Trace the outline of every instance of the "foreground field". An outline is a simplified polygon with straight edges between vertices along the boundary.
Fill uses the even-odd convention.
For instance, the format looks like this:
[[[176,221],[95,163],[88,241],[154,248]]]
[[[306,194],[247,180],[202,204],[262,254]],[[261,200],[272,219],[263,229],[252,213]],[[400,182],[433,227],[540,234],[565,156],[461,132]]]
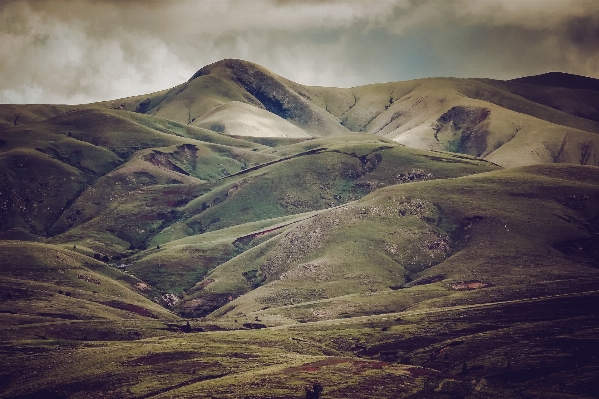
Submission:
[[[169,332],[163,329],[159,337],[122,341],[45,340],[4,340],[2,348],[5,367],[2,378],[5,397],[50,398],[196,398],[304,398],[304,386],[318,383],[324,387],[322,398],[431,398],[495,398],[499,397],[586,398],[596,397],[599,347],[599,327],[594,309],[599,305],[599,294],[596,289],[584,292],[467,306],[460,306],[421,310],[256,330],[230,330],[198,332]],[[216,325],[192,323],[192,331],[217,329]],[[158,326],[138,324],[137,328],[158,331]]]

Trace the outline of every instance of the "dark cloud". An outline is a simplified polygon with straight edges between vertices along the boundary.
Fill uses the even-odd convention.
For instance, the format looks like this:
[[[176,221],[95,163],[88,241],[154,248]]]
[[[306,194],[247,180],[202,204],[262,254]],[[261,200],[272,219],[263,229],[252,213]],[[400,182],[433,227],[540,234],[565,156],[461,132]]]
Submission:
[[[223,58],[240,58],[258,63],[292,80],[311,85],[347,86],[431,76],[443,76],[507,78],[556,70],[599,77],[599,2],[586,0],[488,0],[484,1],[384,0],[373,2],[363,0],[257,0],[121,1],[113,0],[35,1],[3,0],[0,4],[0,102],[45,102],[78,103],[110,99],[165,89],[185,81],[200,67]]]
[[[599,50],[599,16],[596,15],[592,16],[587,15],[582,17],[576,17],[571,19],[567,22],[565,32],[567,37],[573,45],[583,47],[596,52]]]

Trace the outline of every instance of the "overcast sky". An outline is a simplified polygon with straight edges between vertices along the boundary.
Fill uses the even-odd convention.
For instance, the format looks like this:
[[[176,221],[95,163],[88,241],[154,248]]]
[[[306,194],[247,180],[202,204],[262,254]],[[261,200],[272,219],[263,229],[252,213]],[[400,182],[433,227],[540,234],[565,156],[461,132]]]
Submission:
[[[235,0],[134,1],[108,0],[36,1],[0,0],[0,103],[85,103],[153,92],[172,87],[187,80],[201,67],[224,58],[239,58],[257,63],[287,78],[303,84],[344,87],[433,76],[482,77],[505,79],[553,71],[561,71],[599,78],[599,0]]]

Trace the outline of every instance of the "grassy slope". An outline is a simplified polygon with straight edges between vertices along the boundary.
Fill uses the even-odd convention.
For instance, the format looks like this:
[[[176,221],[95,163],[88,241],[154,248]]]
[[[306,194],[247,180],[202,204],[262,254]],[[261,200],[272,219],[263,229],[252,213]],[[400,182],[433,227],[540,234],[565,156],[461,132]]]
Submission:
[[[222,180],[209,192],[191,201],[182,208],[181,220],[167,227],[151,239],[149,249],[156,245],[163,245],[185,236],[221,230],[240,224],[280,217],[336,206],[357,199],[378,188],[410,179],[425,179],[453,177],[495,169],[492,165],[473,159],[460,159],[447,154],[426,153],[405,148],[394,143],[367,135],[351,135],[343,143],[332,139],[319,139],[273,149],[268,152],[285,160]],[[194,259],[209,257],[206,262],[211,268],[215,266],[214,260],[223,261],[223,258],[210,251],[205,256],[191,250],[188,255],[172,254],[164,247],[165,254],[142,262],[145,270],[141,271],[141,264],[135,267],[136,273],[153,274],[152,281],[156,281],[156,273],[166,279],[169,268],[173,268],[175,275],[179,275],[185,263],[194,270]],[[226,251],[229,257],[237,255],[238,251],[231,248]],[[175,279],[174,285],[179,291],[182,287]],[[160,285],[165,288],[172,285],[162,281]],[[319,149],[318,153],[306,153],[314,149]],[[203,264],[202,274],[209,270]],[[232,242],[239,236],[232,236]]]
[[[41,338],[46,339],[110,339],[127,337],[127,327],[123,331],[110,323],[130,320],[143,322],[158,319],[175,321],[177,317],[147,298],[161,295],[142,281],[108,266],[72,248],[66,249],[60,246],[18,241],[3,241],[0,245],[1,258],[2,290],[1,314],[3,327],[1,333],[3,341],[17,336],[21,339]]]
[[[149,245],[149,249],[131,258],[132,263],[126,269],[163,292],[172,293],[180,295],[203,279],[204,275],[212,269],[267,239],[298,221],[313,216],[315,212],[283,217],[236,225],[232,227],[171,241],[164,244],[154,239],[159,245]],[[276,232],[270,233],[271,229]]]
[[[268,155],[236,148],[195,142],[190,144],[140,151],[127,163],[99,179],[96,183],[85,191],[64,213],[53,227],[55,233],[60,233],[69,228],[78,226],[86,231],[105,231],[118,232],[117,235],[137,248],[144,247],[146,239],[157,229],[163,228],[165,224],[178,219],[181,211],[177,209],[183,206],[192,199],[208,191],[207,181],[238,172],[249,166],[275,158]],[[79,234],[77,229],[60,238],[65,241],[71,234]]]
[[[86,185],[91,184],[98,178],[120,164],[122,160],[115,154],[107,150],[54,131],[54,124],[35,123],[6,129],[1,134],[4,144],[0,149],[0,158],[3,164],[2,217],[2,231],[14,228],[27,230],[44,236],[65,207],[85,189]]]
[[[404,182],[455,177],[496,169],[491,165],[472,159],[455,157],[449,154],[420,152],[402,147],[385,140],[374,139],[370,136],[352,136],[354,141],[334,144],[332,139],[321,139],[320,143],[313,141],[294,145],[295,151],[317,144],[326,149],[318,154],[294,158],[256,171],[257,177],[242,175],[246,181],[224,187],[233,194],[192,218],[192,222],[210,222],[217,214],[219,225],[226,226],[234,221],[241,222],[244,216],[252,216],[254,220],[260,217],[263,206],[274,203],[266,208],[270,217],[279,216],[278,212],[286,214],[335,206],[357,199],[380,187]],[[227,276],[225,284],[230,284],[235,274],[236,296],[254,283],[242,276],[241,272],[251,273],[249,280],[256,278],[258,267],[250,267],[243,254],[234,264],[243,264],[243,270],[233,273],[222,271]],[[184,232],[180,226],[173,225],[166,233],[171,239]],[[189,203],[188,207],[195,207],[198,202],[206,203],[211,197],[205,196]],[[287,155],[290,149],[282,146],[276,150],[282,155]],[[339,161],[360,158],[365,161],[345,164]],[[192,289],[190,298],[193,304],[197,301]],[[259,202],[252,203],[258,194],[262,193]],[[332,166],[323,169],[332,160]],[[318,164],[319,170],[310,169]],[[356,288],[348,285],[347,291]],[[353,246],[353,240],[345,240]],[[234,292],[226,292],[225,298]],[[304,173],[288,175],[297,171]],[[211,227],[205,223],[201,227]],[[251,264],[261,262],[257,260]]]
[[[42,244],[2,240],[1,345],[5,367],[0,373],[0,397],[34,393],[35,397],[303,397],[303,386],[318,381],[325,385],[324,397],[386,398],[391,397],[592,397],[599,387],[596,383],[599,338],[596,333],[599,191],[597,168],[570,165],[536,166],[483,173],[497,168],[472,156],[413,150],[371,135],[343,135],[311,140],[231,137],[193,126],[201,115],[232,100],[263,107],[311,133],[343,132],[338,126],[394,138],[402,137],[416,147],[446,149],[484,157],[504,165],[550,162],[596,163],[596,123],[578,116],[592,117],[593,95],[581,93],[590,108],[580,109],[569,91],[477,80],[435,79],[343,89],[305,88],[251,64],[221,62],[202,70],[194,79],[169,91],[82,107],[36,106],[4,106],[0,148],[2,168],[2,236],[38,240],[44,235],[64,232]],[[164,293],[186,294],[176,308],[189,315],[202,315],[223,305],[208,318],[191,322],[198,330],[234,330],[185,334],[163,322],[184,323],[156,303],[175,302],[177,297],[159,298]],[[147,97],[147,112],[173,120],[131,112]],[[265,330],[243,331],[243,324],[277,326]],[[17,127],[10,121],[17,109],[24,114]],[[107,264],[121,265],[142,280]],[[458,290],[467,282],[473,283],[472,290]]]
[[[5,232],[4,237],[9,238],[12,233],[19,230],[42,236],[46,235],[49,228],[59,216],[65,206],[84,189],[87,179],[78,170],[46,156],[34,150],[20,149],[15,149],[0,154],[0,164],[3,170],[1,200],[1,212],[2,228]]]
[[[231,60],[226,60],[201,69],[180,94],[180,100],[175,96],[164,100],[164,106],[180,111],[186,108],[195,110],[192,116],[167,113],[157,114],[183,122],[189,117],[189,121],[201,120],[233,100],[266,109],[295,124],[311,134],[321,135],[339,131],[339,124],[351,131],[379,134],[416,148],[446,150],[485,157],[504,166],[513,166],[557,162],[597,165],[599,123],[593,119],[596,112],[596,92],[490,80],[438,78],[370,85],[349,89],[306,87],[279,77],[254,64]],[[196,80],[218,79],[219,85],[202,83],[202,88],[209,94],[193,97],[192,85],[200,85]],[[473,109],[491,113],[488,117],[478,120],[467,113]],[[458,119],[467,119],[466,124],[446,115],[457,106]],[[260,135],[281,134],[275,129],[263,129]],[[223,129],[223,123],[211,121],[209,128]],[[196,98],[201,99],[203,106],[194,106]],[[439,137],[435,131],[444,128],[444,133]],[[204,102],[211,98],[215,99],[208,105]],[[231,88],[225,94],[222,87]],[[514,146],[520,149],[515,155]]]
[[[165,96],[161,94],[151,98],[151,104],[147,112],[153,115],[191,125],[202,125],[202,119],[210,110],[233,101],[249,104],[266,110],[290,122],[312,136],[324,136],[337,133],[347,133],[346,129],[340,126],[336,118],[303,98],[290,88],[290,83],[281,77],[255,64],[236,60],[224,60],[205,67],[196,73],[192,79],[179,87],[171,89]]]
[[[109,199],[148,185],[195,181],[196,185],[204,179],[213,179],[274,158],[257,152],[267,146],[228,137],[212,132],[145,115],[127,112],[89,107],[85,109],[65,113],[46,120],[5,128],[1,134],[0,157],[3,165],[2,222],[3,238],[23,237],[30,233],[39,235],[56,234],[71,226],[80,219],[87,220],[95,214],[94,209],[105,209]],[[122,164],[135,152],[146,148],[155,148],[140,154],[115,172],[109,173]],[[111,193],[116,185],[121,189]],[[76,201],[83,192],[83,199]],[[77,203],[84,203],[77,209]]]
[[[351,131],[375,133],[416,148],[453,151],[483,157],[508,167],[553,162],[598,165],[598,151],[597,92],[592,90],[480,79],[431,78],[411,81],[369,85],[348,89],[308,87],[289,81],[255,64],[237,60],[224,60],[203,68],[188,82],[173,89],[148,96],[147,113],[191,125],[197,125],[219,131],[245,132],[249,129],[260,136],[277,136],[288,134],[281,130],[281,117],[313,136],[323,136]],[[244,109],[245,113],[267,115],[254,107],[269,111],[268,123],[254,115],[239,121],[239,114],[232,119],[227,116],[231,107]],[[488,117],[479,120],[470,118],[473,110],[491,113]],[[441,139],[437,133],[443,128]]]
[[[250,250],[215,269],[190,297],[186,312],[196,306],[205,312],[204,302],[229,295],[236,299],[213,315],[218,316],[243,317],[266,307],[262,314],[278,314],[280,307],[284,318],[314,320],[359,314],[404,309],[402,299],[416,292],[424,309],[441,303],[461,304],[463,300],[485,302],[489,295],[512,299],[528,294],[518,288],[539,285],[539,290],[558,291],[598,279],[595,254],[599,195],[596,167],[538,166],[487,173],[455,179],[431,181],[383,188],[355,203],[323,213]],[[452,283],[477,280],[495,287],[466,296],[450,287]],[[423,288],[417,283],[411,288],[392,291],[411,280],[441,275],[440,281]],[[364,294],[386,292],[372,304]],[[254,280],[261,283],[260,287],[250,292]]]
[[[304,385],[318,382],[324,386],[323,398],[449,397],[453,398],[507,397],[556,398],[562,397],[593,398],[596,391],[596,363],[591,358],[597,354],[597,321],[591,310],[597,303],[597,294],[581,294],[554,298],[541,298],[528,300],[394,313],[349,319],[325,321],[269,329],[207,332],[186,334],[164,332],[161,337],[132,341],[13,340],[4,342],[3,394],[7,397],[33,393],[43,397],[164,398],[220,397],[225,398],[277,398],[304,397]],[[205,323],[193,323],[194,328],[209,328]]]
[[[216,107],[208,111],[194,122],[194,125],[221,132],[229,135],[263,137],[276,137],[307,138],[312,137],[301,129],[274,114],[251,105],[236,101],[232,101]]]
[[[76,108],[75,106],[59,105],[44,105],[36,104],[26,105],[6,104],[1,106],[0,107],[0,130],[11,127],[41,121]]]
[[[349,89],[307,88],[296,87],[303,95],[341,119],[342,124],[353,131],[362,131],[381,135],[412,147],[426,149],[440,149],[478,156],[507,167],[556,162],[597,165],[597,156],[599,124],[595,121],[555,109],[541,103],[534,102],[512,92],[512,86],[502,82],[472,79],[433,78],[413,81],[370,85]],[[547,98],[558,101],[564,93],[555,89],[550,93],[544,93]],[[540,90],[534,86],[529,97],[534,100],[533,92]],[[577,95],[571,91],[569,95]]]
[[[135,313],[125,316],[117,309],[89,303],[76,308],[71,301],[81,301],[90,289],[107,288],[108,283],[87,267],[75,272],[101,281],[100,285],[77,278],[69,268],[62,273],[42,272],[46,283],[57,276],[62,280],[50,290],[66,288],[76,293],[70,297],[54,293],[51,299],[33,300],[31,278],[42,274],[18,271],[17,278],[27,277],[25,304],[18,288],[3,304],[27,314],[28,326],[20,316],[4,312],[3,343],[5,368],[2,391],[6,397],[35,392],[46,397],[53,395],[119,397],[194,397],[210,395],[224,397],[302,397],[303,385],[317,381],[325,387],[325,397],[385,398],[394,396],[507,397],[525,394],[532,397],[551,397],[556,394],[591,398],[596,389],[596,367],[591,358],[597,347],[595,307],[596,295],[579,293],[596,289],[596,273],[584,263],[585,253],[568,253],[569,260],[556,252],[551,265],[543,264],[541,256],[533,258],[539,279],[525,269],[527,246],[546,239],[522,231],[531,228],[526,224],[517,227],[515,234],[524,233],[526,238],[513,261],[523,259],[508,272],[483,281],[499,282],[498,286],[467,292],[450,291],[446,283],[490,273],[488,267],[463,268],[464,258],[455,260],[453,266],[442,263],[424,273],[436,274],[444,270],[449,276],[441,283],[346,296],[326,303],[322,300],[250,313],[236,321],[229,317],[213,321],[231,329],[245,322],[277,324],[299,318],[317,321],[277,329],[186,334],[166,332],[159,323]],[[472,226],[464,225],[475,240],[492,239],[494,245],[501,239],[504,226],[493,219],[494,212],[486,202],[501,204],[501,217],[514,215],[514,210],[535,209],[524,202],[516,206],[501,193],[504,186],[521,201],[535,201],[535,195],[569,222],[554,216],[567,239],[577,234],[568,234],[568,225],[596,217],[596,169],[575,167],[548,167],[508,171],[440,182],[434,181],[398,186],[417,197],[431,191],[429,185],[456,182],[453,188],[436,192],[440,200],[451,204],[465,199],[458,189],[465,187],[469,201],[458,206],[459,217],[476,215]],[[363,200],[370,211],[385,204],[387,196],[397,187],[389,187]],[[214,232],[214,242],[254,230],[249,226],[236,232]],[[543,189],[521,185],[522,176],[530,173]],[[62,266],[79,257],[65,250],[57,260]],[[75,320],[64,309],[78,309],[74,317],[96,317],[92,320]],[[44,258],[44,270],[52,257],[40,250],[35,252]],[[481,187],[495,185],[491,198]],[[210,236],[199,237],[198,245],[209,244]],[[161,339],[134,340],[159,334]],[[193,326],[212,328],[205,322]],[[11,290],[20,287],[11,280]],[[138,298],[135,303],[150,306]],[[576,279],[567,274],[576,271]],[[352,315],[369,315],[348,319]],[[465,185],[462,180],[475,180]]]

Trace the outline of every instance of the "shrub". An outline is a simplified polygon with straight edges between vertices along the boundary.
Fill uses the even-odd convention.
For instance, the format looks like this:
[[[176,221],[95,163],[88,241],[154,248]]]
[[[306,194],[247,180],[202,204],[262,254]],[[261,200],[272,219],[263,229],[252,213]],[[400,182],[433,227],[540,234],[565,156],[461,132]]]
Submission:
[[[322,385],[318,383],[314,383],[311,387],[307,386],[305,387],[306,395],[306,399],[319,399],[321,393],[322,393],[323,389]]]

